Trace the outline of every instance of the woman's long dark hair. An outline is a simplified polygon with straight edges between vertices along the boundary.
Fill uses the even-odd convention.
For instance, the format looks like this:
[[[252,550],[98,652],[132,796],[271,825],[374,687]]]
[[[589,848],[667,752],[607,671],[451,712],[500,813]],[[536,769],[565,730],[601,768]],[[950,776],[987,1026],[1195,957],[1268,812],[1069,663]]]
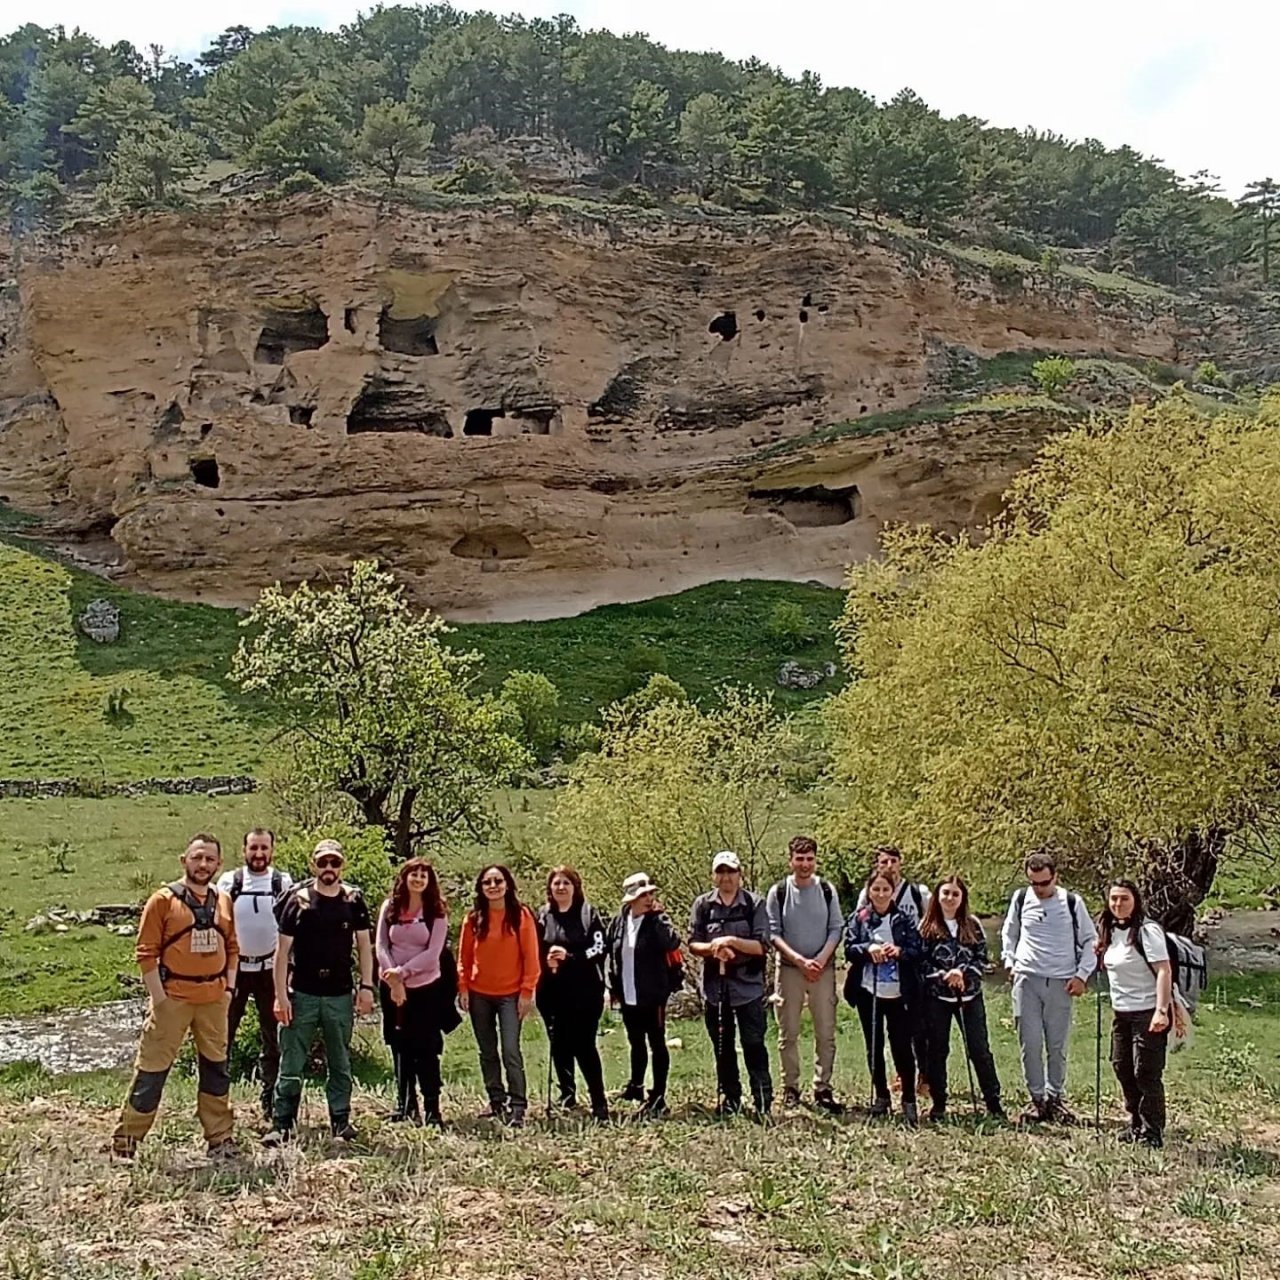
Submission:
[[[877,880],[882,879],[888,883],[892,893],[895,887],[891,878],[884,871],[874,868],[867,876],[864,886],[867,897],[866,906],[869,911],[875,912],[870,893],[871,887]],[[891,900],[889,915],[896,909],[896,904]]]
[[[961,902],[955,916],[957,927],[957,940],[966,945],[973,945],[980,941],[982,935],[981,926],[969,909],[969,893],[966,882],[959,875],[953,875],[940,882],[931,897],[919,930],[922,938],[929,940],[944,940],[951,937],[939,899],[939,890],[946,886],[955,886],[961,891]]]
[[[1110,945],[1113,933],[1119,923],[1111,910],[1109,900],[1110,888],[1120,887],[1129,891],[1134,900],[1134,908],[1125,926],[1131,930],[1131,937],[1135,944],[1146,918],[1144,902],[1141,892],[1133,881],[1126,879],[1116,879],[1111,882],[1108,892],[1107,902],[1098,918],[1098,940],[1096,946],[1096,953],[1102,955]]]
[[[495,871],[501,874],[506,884],[504,930],[514,935],[519,935],[523,908],[518,899],[516,881],[510,869],[500,863],[483,867],[475,881],[475,897],[471,917],[473,928],[478,939],[484,939],[488,932],[490,914],[488,902],[481,884],[486,876]]]
[[[572,883],[574,890],[570,910],[580,909],[585,901],[585,896],[581,876],[575,869],[567,865],[560,865],[552,868],[547,877],[546,884],[546,898],[548,906],[553,910],[559,910],[551,891],[552,881],[558,877],[564,877]]]
[[[410,902],[409,876],[415,872],[425,871],[428,879],[427,887],[423,892],[422,918],[429,923],[447,915],[447,909],[433,864],[423,857],[414,857],[405,862],[399,869],[389,895],[391,923],[398,921],[409,908]]]

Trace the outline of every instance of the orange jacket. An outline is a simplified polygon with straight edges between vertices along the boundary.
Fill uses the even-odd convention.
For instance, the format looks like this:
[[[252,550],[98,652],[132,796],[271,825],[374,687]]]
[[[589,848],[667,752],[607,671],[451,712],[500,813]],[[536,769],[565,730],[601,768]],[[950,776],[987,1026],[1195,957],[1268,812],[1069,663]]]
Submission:
[[[166,993],[171,997],[195,1004],[212,1003],[222,998],[226,989],[222,976],[239,958],[231,900],[228,894],[218,894],[215,918],[217,926],[213,940],[214,950],[193,954],[194,934],[188,932],[171,945],[166,945],[194,923],[193,912],[166,886],[151,896],[144,907],[138,931],[135,954],[139,968],[144,974],[162,965],[174,974],[164,982]]]
[[[540,973],[539,945],[535,918],[527,907],[522,907],[519,934],[514,936],[507,928],[505,918],[500,915],[501,927],[491,927],[483,939],[477,938],[470,912],[466,917],[461,932],[458,980],[459,992],[473,991],[482,995],[497,998],[518,994],[532,999],[536,989]]]

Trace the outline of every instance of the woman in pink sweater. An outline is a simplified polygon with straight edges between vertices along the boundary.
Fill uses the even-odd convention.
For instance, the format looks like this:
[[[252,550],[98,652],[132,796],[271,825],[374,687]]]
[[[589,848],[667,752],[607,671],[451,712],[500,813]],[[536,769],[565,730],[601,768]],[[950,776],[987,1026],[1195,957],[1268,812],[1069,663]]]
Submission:
[[[380,909],[376,933],[384,1037],[391,1051],[397,1082],[397,1105],[391,1120],[440,1125],[441,1058],[444,1033],[457,1023],[453,1008],[453,984],[442,972],[442,957],[450,965],[452,958],[444,953],[448,927],[446,908],[433,865],[423,858],[412,858],[401,866],[390,894]],[[419,1114],[417,1091],[421,1090],[422,1110]]]

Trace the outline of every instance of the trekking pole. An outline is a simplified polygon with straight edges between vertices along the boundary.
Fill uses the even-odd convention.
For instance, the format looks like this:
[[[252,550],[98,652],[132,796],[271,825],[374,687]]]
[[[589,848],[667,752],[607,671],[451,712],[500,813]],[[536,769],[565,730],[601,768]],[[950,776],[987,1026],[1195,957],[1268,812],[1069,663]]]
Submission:
[[[960,1026],[963,1046],[965,1055],[972,1111],[976,1119],[978,1115],[974,1075],[974,1069],[969,1044],[964,1003],[962,998],[958,1003],[956,1013]]]
[[[547,1120],[551,1120],[553,1116],[552,1097],[552,1085],[554,1062],[553,1046],[556,1018],[550,1015],[549,1011],[544,1013],[544,1020],[547,1030],[547,1075],[545,1112]]]
[[[721,958],[719,962],[719,990],[717,1008],[717,1039],[715,1068],[717,1084],[717,1113],[723,1115],[727,1101],[723,1085],[723,1063],[725,1039],[725,1017],[728,1004],[727,962]]]
[[[873,976],[871,1030],[869,1053],[869,1073],[871,1080],[871,1108],[873,1111],[877,1098],[875,1087],[876,1037],[878,1025],[878,966],[873,963]]]
[[[1095,1130],[1101,1137],[1101,1053],[1102,1031],[1102,1000],[1101,983],[1099,979],[1095,993]]]

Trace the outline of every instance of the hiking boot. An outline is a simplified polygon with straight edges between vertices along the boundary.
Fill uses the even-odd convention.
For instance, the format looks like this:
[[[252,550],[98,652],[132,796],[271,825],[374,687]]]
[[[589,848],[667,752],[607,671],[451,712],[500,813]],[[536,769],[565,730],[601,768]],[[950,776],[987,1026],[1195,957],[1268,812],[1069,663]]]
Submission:
[[[292,1131],[289,1127],[279,1126],[266,1133],[261,1140],[261,1146],[270,1149],[275,1149],[292,1142]]]
[[[491,1101],[489,1105],[478,1114],[478,1119],[489,1119],[501,1121],[506,1118],[506,1108],[504,1103],[496,1101]]]
[[[1047,1121],[1050,1117],[1049,1107],[1045,1100],[1033,1098],[1018,1117],[1020,1123],[1039,1123]]]
[[[124,1161],[133,1161],[137,1154],[138,1144],[136,1140],[127,1138],[113,1140],[110,1153],[112,1158]]]
[[[1123,1131],[1118,1136],[1118,1142],[1129,1145],[1140,1143],[1143,1139],[1143,1131],[1139,1125],[1131,1124]]]
[[[628,1083],[619,1095],[620,1099],[624,1101],[645,1102],[645,1091],[642,1084]]]
[[[444,1123],[441,1113],[438,1099],[432,1100],[424,1100],[423,1114],[421,1123],[425,1126],[437,1128],[444,1128]]]
[[[999,1100],[986,1103],[987,1111],[987,1115],[989,1119],[1002,1123],[1007,1121],[1008,1117]]]
[[[799,1090],[791,1087],[784,1088],[783,1107],[786,1109],[795,1109],[802,1107],[802,1099]]]
[[[1056,1097],[1046,1098],[1046,1119],[1052,1122],[1070,1126],[1078,1124],[1078,1119],[1065,1103],[1064,1099]]]
[[[874,1117],[881,1117],[886,1116],[890,1113],[891,1101],[889,1097],[885,1096],[875,1098],[870,1108],[870,1115]]]
[[[913,1128],[917,1128],[919,1123],[918,1106],[916,1102],[904,1102],[902,1105],[902,1116],[904,1124],[908,1127]]]
[[[1160,1132],[1153,1130],[1147,1130],[1142,1133],[1140,1140],[1140,1144],[1149,1149],[1158,1150],[1163,1148],[1163,1138]]]
[[[817,1108],[832,1115],[843,1115],[846,1108],[834,1098],[833,1092],[829,1089],[814,1091],[814,1103]]]
[[[939,1108],[935,1105],[930,1110],[927,1115],[928,1121],[932,1124],[941,1124],[946,1122],[947,1118],[947,1114],[945,1108]]]
[[[409,1123],[420,1124],[418,1109],[414,1106],[406,1109],[397,1108],[387,1117],[387,1122],[392,1124]]]
[[[525,1121],[525,1108],[513,1107],[507,1115],[505,1122],[508,1128],[519,1129],[524,1127]]]
[[[651,1092],[637,1113],[641,1117],[647,1119],[661,1119],[666,1117],[669,1113],[664,1094],[655,1094]]]
[[[263,1087],[260,1097],[260,1108],[263,1119],[269,1122],[273,1120],[274,1116],[274,1091],[273,1087]]]
[[[344,1142],[350,1142],[358,1138],[358,1132],[352,1124],[349,1118],[337,1118],[332,1120],[330,1125],[332,1136]]]
[[[228,1138],[209,1145],[207,1149],[207,1155],[212,1161],[225,1162],[238,1160],[241,1154],[237,1144],[234,1139]]]
[[[563,1095],[558,1100],[557,1105],[561,1110],[569,1112],[576,1110],[578,1106],[577,1100],[575,1095]]]
[[[729,1118],[740,1114],[742,1109],[741,1099],[730,1099],[726,1098],[718,1103],[715,1109],[715,1116],[722,1118]]]
[[[591,1105],[590,1116],[593,1122],[599,1124],[606,1124],[610,1123],[612,1118],[607,1104],[602,1102]]]

